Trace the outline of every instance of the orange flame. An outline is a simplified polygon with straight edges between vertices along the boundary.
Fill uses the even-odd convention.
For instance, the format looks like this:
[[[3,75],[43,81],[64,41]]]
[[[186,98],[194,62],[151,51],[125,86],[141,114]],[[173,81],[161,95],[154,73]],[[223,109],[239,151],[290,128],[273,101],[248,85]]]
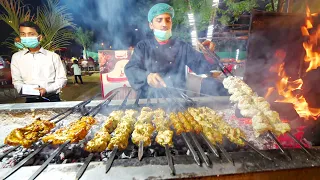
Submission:
[[[309,40],[308,41],[303,43],[303,46],[306,52],[306,55],[304,59],[305,62],[309,63],[309,67],[307,68],[306,72],[316,69],[320,66],[320,52],[316,51],[315,49],[317,46],[320,39],[320,26],[318,26],[317,30],[313,33],[310,34],[308,30],[309,29],[313,28],[312,21],[312,15],[310,11],[309,7],[307,7],[307,12],[306,23],[305,25],[301,27],[301,30],[303,35],[308,37]]]
[[[320,115],[320,109],[314,108],[309,107],[307,102],[302,93],[303,80],[301,79],[292,80],[286,73],[284,67],[285,64],[281,61],[281,63],[272,68],[277,68],[277,72],[278,74],[279,80],[276,85],[276,89],[281,98],[277,99],[276,102],[292,103],[296,111],[301,118],[307,119],[312,119],[316,120]],[[316,50],[318,43],[320,39],[320,25],[315,32],[310,33],[308,30],[314,28],[312,21],[312,16],[315,16],[315,14],[311,14],[310,10],[307,6],[307,12],[305,25],[301,27],[302,35],[308,38],[308,41],[303,43],[303,46],[306,52],[304,59],[305,63],[308,63],[308,68],[306,69],[306,73],[312,70],[317,69],[320,65],[320,52]],[[271,96],[272,88],[269,88],[267,93],[265,97]],[[283,61],[284,57],[279,59]]]
[[[264,97],[267,99],[269,96],[270,98],[270,96],[275,89],[274,87],[269,87],[267,91],[267,92]]]

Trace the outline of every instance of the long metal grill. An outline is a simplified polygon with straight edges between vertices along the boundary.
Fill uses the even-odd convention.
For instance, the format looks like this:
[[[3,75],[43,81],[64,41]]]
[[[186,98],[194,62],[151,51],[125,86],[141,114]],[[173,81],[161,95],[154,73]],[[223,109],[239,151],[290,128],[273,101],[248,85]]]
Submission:
[[[97,152],[85,153],[80,162],[84,162],[82,166],[80,167],[76,176],[76,179],[80,179],[90,162],[100,160],[106,161],[105,172],[108,173],[113,164],[114,159],[122,159],[122,156],[126,156],[130,158],[137,158],[143,161],[143,157],[165,156],[172,175],[179,174],[175,168],[175,160],[179,161],[179,155],[187,154],[191,154],[194,160],[194,162],[200,166],[204,163],[206,166],[211,167],[214,165],[210,154],[225,160],[234,165],[235,161],[231,154],[225,149],[224,145],[218,142],[212,143],[202,131],[197,132],[193,129],[187,130],[182,121],[182,132],[178,133],[178,129],[172,124],[172,120],[170,118],[170,113],[173,113],[177,115],[185,113],[189,107],[197,108],[198,104],[179,90],[167,89],[167,94],[158,97],[157,103],[151,103],[150,99],[146,105],[141,106],[139,103],[139,99],[138,97],[132,107],[126,105],[127,98],[126,97],[121,106],[115,109],[102,106],[111,101],[113,97],[111,97],[96,107],[92,108],[90,112],[94,116],[103,108],[110,116],[110,112],[120,110],[124,111],[130,109],[140,112],[145,108],[148,107],[155,111],[158,108],[162,108],[166,114],[165,116],[168,121],[170,120],[170,130],[174,130],[173,141],[173,146],[170,147],[168,143],[160,145],[153,140],[159,132],[154,122],[151,123],[156,127],[152,136],[152,143],[145,146],[146,142],[142,141],[139,141],[138,145],[132,143],[132,136],[127,139],[129,143],[125,149],[120,148],[118,143],[112,148],[107,148],[101,153]],[[68,141],[58,147],[46,160],[42,165],[30,179],[34,179],[55,159],[59,159],[59,155],[70,142]],[[36,145],[35,151],[31,153],[28,157],[24,159],[7,173],[4,179],[7,178],[20,168],[30,159],[42,151],[48,144]],[[275,160],[273,157],[260,150],[246,140],[245,137],[240,137],[244,143],[246,148],[250,148],[263,158],[271,162]],[[133,129],[128,133],[132,134],[135,124],[135,122],[139,116],[139,113],[134,116],[135,120],[131,125]],[[54,121],[57,123],[70,114],[70,110],[65,112],[64,116],[58,120]],[[219,132],[219,128],[213,124],[213,129]],[[311,157],[315,158],[308,150],[304,148],[304,149]],[[82,149],[83,145],[79,145],[73,149]],[[111,132],[111,138],[116,137],[115,132]],[[181,121],[182,116],[178,116],[178,120]],[[283,152],[287,153],[285,149],[279,149]],[[79,142],[81,144],[85,144],[88,142]],[[228,139],[224,134],[223,139]],[[276,136],[272,138],[276,141]],[[182,98],[176,98],[177,95]],[[88,111],[87,113],[83,115],[89,115]],[[130,91],[127,96],[128,98]]]

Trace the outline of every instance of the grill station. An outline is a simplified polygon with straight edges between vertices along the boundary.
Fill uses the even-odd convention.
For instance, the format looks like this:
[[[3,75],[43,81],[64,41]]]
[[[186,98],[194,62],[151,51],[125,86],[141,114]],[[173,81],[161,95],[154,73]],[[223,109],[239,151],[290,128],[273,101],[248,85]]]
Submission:
[[[165,98],[135,100],[113,101],[111,96],[105,101],[94,101],[89,104],[90,100],[77,105],[73,103],[67,104],[72,108],[49,108],[56,111],[51,117],[55,117],[63,112],[64,114],[55,119],[58,125],[56,129],[64,126],[82,116],[91,113],[101,124],[113,110],[126,109],[134,109],[141,112],[142,107],[161,108],[165,109],[166,113],[182,111],[189,107],[197,107],[206,106],[218,111],[225,113],[225,120],[233,126],[240,125],[245,132],[245,146],[241,147],[224,138],[223,143],[211,144],[203,134],[185,133],[173,136],[173,147],[162,147],[154,141],[154,134],[151,146],[140,148],[132,143],[130,138],[128,147],[124,151],[110,150],[99,153],[90,153],[85,151],[83,147],[88,140],[92,139],[94,134],[98,129],[100,125],[93,126],[91,130],[83,141],[73,144],[68,141],[60,146],[35,143],[31,150],[18,147],[1,159],[19,159],[12,168],[0,169],[0,178],[15,179],[21,178],[40,179],[49,178],[53,176],[59,179],[69,179],[73,178],[80,179],[101,178],[119,179],[119,172],[122,179],[144,179],[185,178],[237,174],[256,172],[318,167],[320,163],[318,159],[320,152],[316,147],[303,151],[303,149],[282,149],[270,149],[270,144],[274,144],[275,137],[267,135],[259,139],[254,137],[250,126],[245,126],[235,123],[234,117],[235,107],[229,101],[229,97],[221,97],[189,98],[182,94],[179,99],[169,95]],[[17,111],[30,108],[20,105]],[[143,158],[139,157],[142,148]],[[5,146],[1,149],[13,149]],[[2,113],[8,113],[5,109]],[[167,93],[173,95],[172,91]]]
[[[124,100],[113,100],[117,93],[110,94],[105,101],[92,101],[95,97],[83,102],[61,102],[57,103],[4,105],[0,107],[0,114],[3,119],[0,126],[1,139],[3,139],[15,128],[31,124],[35,118],[47,119],[57,125],[50,132],[57,132],[59,128],[71,126],[73,122],[81,117],[92,116],[97,123],[93,124],[86,122],[89,128],[84,137],[74,142],[66,140],[56,146],[54,141],[42,142],[41,138],[33,143],[29,148],[1,145],[0,152],[1,165],[0,178],[5,179],[69,179],[155,179],[202,178],[219,176],[234,179],[246,176],[255,178],[264,177],[270,178],[273,173],[290,173],[293,178],[307,178],[320,169],[320,149],[303,138],[297,139],[297,134],[302,133],[297,129],[285,133],[289,139],[283,140],[270,131],[263,133],[259,137],[255,136],[250,119],[237,116],[238,108],[230,102],[229,97],[215,97],[211,96],[192,98],[185,95],[183,91],[169,86],[163,93],[159,94],[157,99],[139,99],[139,95],[133,100],[129,99],[130,91]],[[212,129],[224,135],[222,141],[212,143],[203,131],[197,132],[185,130],[179,133],[175,124],[170,126],[174,133],[172,140],[174,146],[160,145],[156,142],[157,128],[152,134],[151,143],[148,147],[143,145],[147,142],[139,141],[138,146],[132,142],[132,130],[129,135],[128,144],[124,149],[116,145],[101,152],[87,152],[84,147],[93,138],[113,111],[121,110],[125,111],[131,109],[139,112],[133,117],[137,118],[145,107],[156,110],[160,108],[166,112],[166,118],[172,123],[170,113],[178,114],[180,121],[179,112],[185,112],[190,107],[196,108],[207,107],[223,115],[223,121],[233,128],[239,128],[244,133],[237,138],[245,144],[241,146],[232,142],[229,137],[221,132],[217,124],[212,123]],[[261,81],[263,75],[250,74],[250,69],[263,69],[265,62],[263,58],[260,63],[252,62],[262,56],[257,51],[253,51],[254,47],[259,47],[259,36],[274,36],[272,35],[264,35],[261,26],[265,26],[270,19],[266,21],[259,19],[259,17],[266,18],[265,14],[254,11],[252,21],[252,31],[248,61],[246,65],[245,81],[260,95],[265,93],[265,81]],[[280,116],[293,121],[296,116],[288,116],[294,109],[288,112],[280,111]],[[211,53],[206,48],[201,47],[207,54],[219,62],[219,57]],[[290,16],[281,16],[281,20],[295,25],[294,21],[286,21]],[[289,140],[297,149],[287,145]],[[111,135],[111,139],[116,136],[113,128]],[[232,72],[226,72],[224,76],[232,76]],[[299,23],[303,22],[302,18],[296,18]],[[279,104],[270,104],[274,109]],[[296,36],[290,34],[290,38]],[[269,50],[273,53],[277,50]],[[281,103],[279,110],[283,108]],[[260,174],[254,177],[253,174]]]

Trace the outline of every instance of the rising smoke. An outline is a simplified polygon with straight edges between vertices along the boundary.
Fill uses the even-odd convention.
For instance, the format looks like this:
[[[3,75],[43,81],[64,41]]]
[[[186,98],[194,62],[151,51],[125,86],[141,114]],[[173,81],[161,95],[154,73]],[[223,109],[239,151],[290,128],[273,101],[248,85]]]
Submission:
[[[135,0],[67,0],[63,2],[68,8],[73,15],[75,23],[79,26],[84,28],[89,29],[94,31],[97,43],[102,43],[103,41],[106,47],[112,46],[112,49],[127,49],[134,42],[136,42],[146,38],[150,32],[148,25],[147,18],[147,10],[151,7],[143,7],[139,6],[139,1]]]

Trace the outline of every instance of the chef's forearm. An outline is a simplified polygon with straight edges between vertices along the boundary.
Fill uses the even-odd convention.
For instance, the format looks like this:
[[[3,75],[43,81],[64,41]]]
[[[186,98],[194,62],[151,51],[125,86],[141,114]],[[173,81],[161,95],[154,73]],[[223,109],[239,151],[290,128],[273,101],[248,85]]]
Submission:
[[[130,67],[132,68],[126,68],[125,71],[126,77],[127,77],[130,84],[133,89],[138,90],[142,88],[147,82],[147,77],[149,73],[149,72],[146,71],[142,69],[134,67]]]

